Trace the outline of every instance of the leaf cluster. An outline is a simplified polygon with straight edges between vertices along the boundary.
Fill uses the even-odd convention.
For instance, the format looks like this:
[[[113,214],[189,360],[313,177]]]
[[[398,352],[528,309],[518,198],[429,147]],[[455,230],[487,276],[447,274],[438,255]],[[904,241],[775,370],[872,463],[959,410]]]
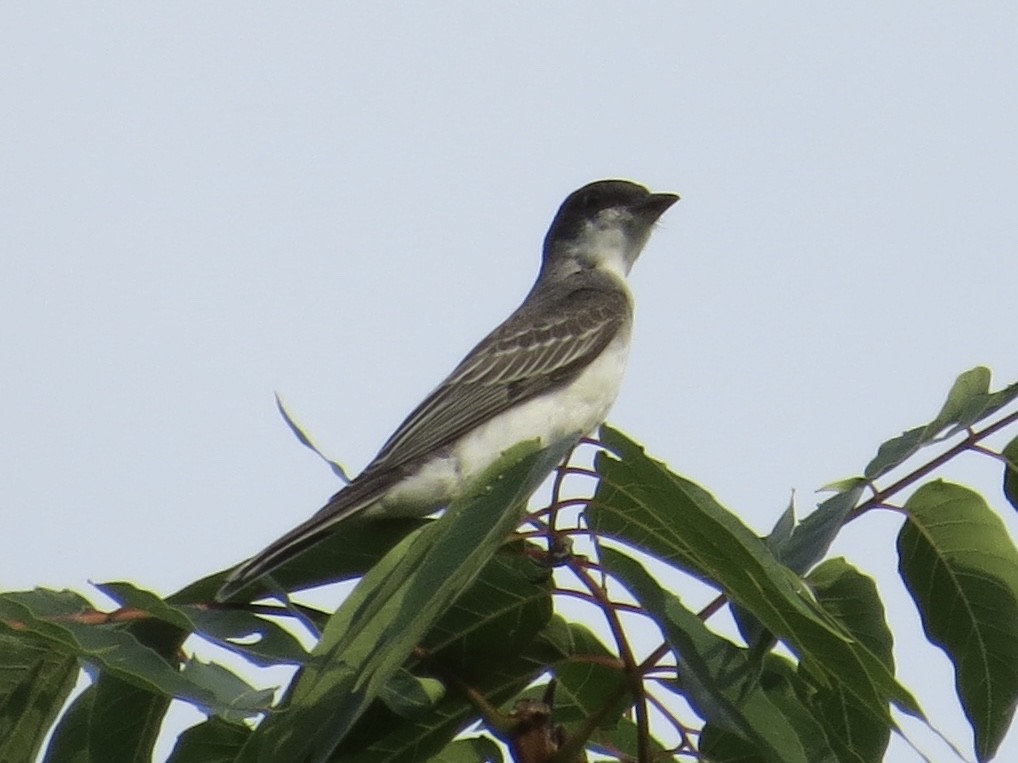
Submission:
[[[169,758],[173,763],[281,761],[407,761],[561,763],[598,759],[645,761],[679,758],[729,763],[865,763],[882,760],[901,713],[923,719],[920,704],[894,674],[893,637],[876,582],[847,559],[826,557],[841,528],[873,511],[895,511],[903,519],[896,541],[900,572],[930,642],[944,650],[955,668],[957,695],[970,723],[976,760],[990,761],[1008,731],[1018,698],[1018,553],[998,513],[976,491],[936,478],[936,470],[964,451],[1001,461],[1004,499],[1018,509],[1018,438],[994,452],[986,439],[1014,425],[1018,384],[990,393],[987,368],[961,374],[936,418],[882,444],[861,475],[831,486],[832,495],[800,522],[790,507],[762,539],[702,487],[675,473],[617,430],[602,428],[592,467],[559,466],[547,504],[527,511],[528,498],[566,453],[524,446],[506,455],[477,487],[437,520],[392,520],[352,526],[291,561],[242,601],[217,605],[213,595],[229,571],[217,572],[165,598],[123,581],[96,586],[119,606],[107,613],[76,592],[42,590],[0,593],[0,761],[149,761],[172,699],[200,707],[207,719],[181,733]],[[196,656],[218,649],[258,667],[292,666],[293,678],[281,691],[257,686],[223,663]],[[351,579],[357,584],[333,613],[291,599],[309,587]],[[695,609],[674,592],[681,577],[697,580],[716,596],[708,606]],[[568,480],[585,485],[585,496],[564,497]],[[737,631],[716,622],[725,607],[734,614]],[[82,669],[91,683],[67,704]],[[310,448],[312,442],[287,415],[287,422]],[[593,612],[604,623],[597,633],[588,626]],[[924,463],[918,455],[928,448],[941,450]],[[580,617],[568,601],[586,608]]]

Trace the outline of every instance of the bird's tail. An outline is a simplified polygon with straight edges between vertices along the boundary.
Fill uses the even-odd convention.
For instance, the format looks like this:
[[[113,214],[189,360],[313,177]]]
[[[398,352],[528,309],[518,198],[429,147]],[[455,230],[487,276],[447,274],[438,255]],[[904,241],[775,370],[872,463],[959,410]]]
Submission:
[[[291,530],[254,556],[237,566],[229,575],[215,596],[217,601],[226,601],[255,581],[328,536],[337,524],[371,505],[378,497],[373,491],[358,491],[354,483],[338,493],[320,510],[310,518]],[[363,492],[369,495],[356,495]]]

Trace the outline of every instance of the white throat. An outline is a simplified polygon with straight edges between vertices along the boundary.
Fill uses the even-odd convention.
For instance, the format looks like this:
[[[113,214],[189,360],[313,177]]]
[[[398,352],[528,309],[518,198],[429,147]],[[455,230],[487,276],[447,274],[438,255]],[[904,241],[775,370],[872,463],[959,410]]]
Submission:
[[[627,277],[635,261],[646,243],[647,236],[637,238],[633,237],[628,213],[618,209],[608,209],[603,211],[594,219],[586,222],[575,239],[564,247],[564,259],[574,260],[579,269],[591,268],[613,274],[622,281]]]

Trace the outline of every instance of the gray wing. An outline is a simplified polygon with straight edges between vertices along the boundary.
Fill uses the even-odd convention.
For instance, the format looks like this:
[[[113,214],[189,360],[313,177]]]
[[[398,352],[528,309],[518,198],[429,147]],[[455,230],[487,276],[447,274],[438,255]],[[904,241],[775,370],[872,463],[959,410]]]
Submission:
[[[573,380],[591,360],[603,351],[630,318],[632,308],[626,294],[618,290],[583,288],[540,300],[536,309],[526,303],[468,354],[456,369],[404,421],[365,470],[312,517],[236,568],[218,593],[218,600],[227,600],[250,583],[324,537],[335,524],[369,506],[405,475],[418,459],[448,445],[462,435],[498,415],[511,406]]]
[[[631,306],[627,296],[620,291],[585,288],[566,293],[554,302],[541,304],[537,311],[521,308],[473,349],[454,371],[409,415],[355,482],[370,479],[373,474],[396,469],[445,446],[518,403],[571,381],[595,357],[603,351],[631,316]]]

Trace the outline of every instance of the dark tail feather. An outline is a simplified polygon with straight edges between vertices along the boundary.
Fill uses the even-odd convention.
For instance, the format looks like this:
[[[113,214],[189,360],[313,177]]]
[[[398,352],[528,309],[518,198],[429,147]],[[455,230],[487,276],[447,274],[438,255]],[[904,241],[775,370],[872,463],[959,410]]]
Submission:
[[[255,556],[244,562],[233,570],[216,595],[216,600],[222,602],[231,598],[249,585],[324,538],[329,533],[328,528],[306,528],[302,525],[284,536]]]
[[[259,553],[236,567],[216,594],[216,600],[222,602],[231,598],[249,585],[328,536],[337,524],[371,505],[377,498],[377,493],[369,495],[354,495],[350,493],[363,493],[368,491],[351,490],[352,484],[338,493],[316,514],[275,541]]]

